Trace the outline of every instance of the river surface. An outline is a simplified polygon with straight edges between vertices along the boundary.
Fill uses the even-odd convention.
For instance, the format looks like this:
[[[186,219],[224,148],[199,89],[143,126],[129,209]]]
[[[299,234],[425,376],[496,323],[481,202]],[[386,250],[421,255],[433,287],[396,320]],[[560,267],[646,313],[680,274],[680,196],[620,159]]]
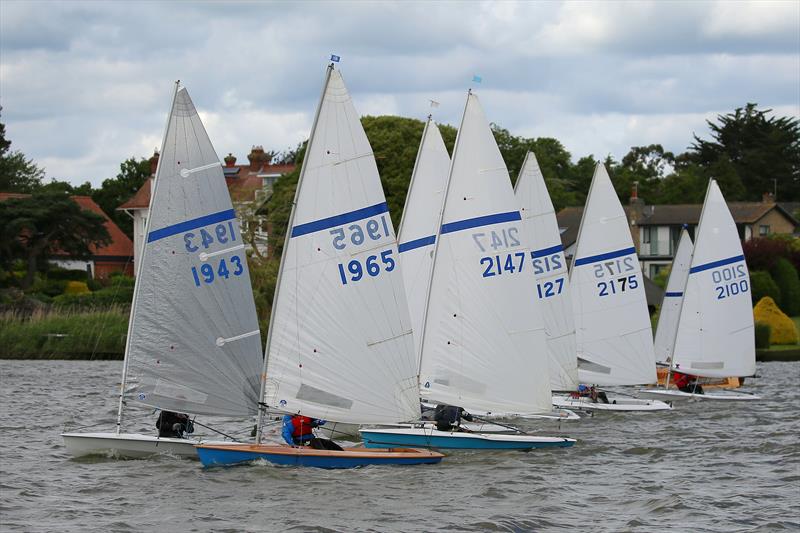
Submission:
[[[688,403],[666,413],[603,414],[538,431],[578,438],[574,448],[530,452],[462,452],[450,454],[439,466],[377,467],[338,471],[257,465],[205,470],[195,461],[166,457],[147,460],[69,459],[59,432],[91,425],[94,431],[112,431],[116,410],[115,390],[121,362],[27,361],[0,361],[0,531],[564,531],[771,531],[800,530],[800,363],[759,363],[759,377],[746,388],[763,396],[760,402],[718,404]],[[130,408],[125,430],[152,432],[155,417],[150,410]],[[230,431],[247,432],[247,421],[205,421]]]

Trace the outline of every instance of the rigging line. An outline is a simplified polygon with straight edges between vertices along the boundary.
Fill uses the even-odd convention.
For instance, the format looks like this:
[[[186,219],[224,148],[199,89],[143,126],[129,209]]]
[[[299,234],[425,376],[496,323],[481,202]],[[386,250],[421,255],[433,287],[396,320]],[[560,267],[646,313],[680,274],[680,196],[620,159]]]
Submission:
[[[493,420],[491,421],[475,415],[471,414],[472,418],[478,420],[487,424],[495,424],[505,428],[510,429],[520,434],[525,435],[529,435],[518,428],[498,422]]]
[[[219,430],[215,429],[212,427],[208,426],[196,421],[194,418],[191,423],[198,425],[202,427],[210,430],[214,432],[222,435],[236,442],[240,442],[240,440]]]

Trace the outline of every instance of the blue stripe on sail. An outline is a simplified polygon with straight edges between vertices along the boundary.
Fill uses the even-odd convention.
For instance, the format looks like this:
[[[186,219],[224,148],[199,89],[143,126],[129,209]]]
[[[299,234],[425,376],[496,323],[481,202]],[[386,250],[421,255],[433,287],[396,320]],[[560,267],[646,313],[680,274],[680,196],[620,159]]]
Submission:
[[[575,261],[575,266],[579,266],[593,263],[637,253],[634,247],[624,249],[615,251],[597,255],[582,258]]]
[[[185,221],[152,231],[148,235],[147,241],[148,243],[212,224],[222,222],[236,218],[235,210],[231,209]]]
[[[665,295],[665,297],[681,297],[683,296],[683,292],[666,292]]]
[[[491,215],[487,215],[459,221],[449,223],[441,225],[441,234],[444,234],[479,227],[505,222],[521,220],[521,216],[518,210],[513,212],[500,213]]]
[[[744,255],[740,255],[716,261],[693,267],[690,270],[690,274],[700,272],[722,266],[742,261],[745,259]]]
[[[405,242],[398,245],[398,249],[399,253],[434,244],[436,239],[435,234],[430,236],[421,238],[410,241]]]
[[[382,214],[388,212],[388,207],[386,201],[382,203],[334,216],[294,226],[291,233],[292,238],[328,229],[348,223],[358,221],[373,216]]]
[[[535,250],[532,252],[534,257],[539,257],[548,256],[562,251],[564,247],[560,244],[551,247],[538,250]]]

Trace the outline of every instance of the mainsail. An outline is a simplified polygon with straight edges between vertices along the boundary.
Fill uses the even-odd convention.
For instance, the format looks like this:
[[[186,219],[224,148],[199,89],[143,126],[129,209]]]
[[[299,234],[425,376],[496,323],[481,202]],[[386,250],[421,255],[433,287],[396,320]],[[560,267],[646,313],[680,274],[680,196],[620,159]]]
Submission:
[[[678,325],[673,368],[682,372],[705,377],[749,376],[755,373],[754,323],[750,291],[750,278],[736,226],[716,181],[712,179],[709,184],[695,240],[695,244]]]
[[[528,152],[515,187],[515,194],[519,204],[524,227],[524,237],[532,250],[534,274],[536,278],[536,295],[541,303],[542,312],[547,339],[548,363],[552,390],[574,390],[577,386],[577,367],[575,329],[567,266],[553,205],[535,155]]]
[[[339,71],[329,69],[303,163],[282,260],[266,352],[265,402],[273,409],[341,422],[362,424],[409,420],[419,416],[419,399],[413,340],[395,235],[372,151]]]
[[[430,116],[424,129],[398,233],[398,247],[402,264],[402,271],[414,335],[415,353],[419,359],[421,352],[421,336],[433,262],[433,254],[437,231],[441,216],[443,198],[449,172],[450,158],[439,130]]]
[[[522,223],[506,167],[477,98],[470,92],[456,141],[435,252],[432,279],[423,335],[420,387],[421,395],[428,400],[460,406],[468,410],[510,415],[550,411],[551,403],[544,328],[535,294],[529,248],[524,241]]]
[[[677,328],[685,289],[688,277],[693,250],[693,245],[687,230],[683,229],[670,271],[667,285],[659,315],[654,344],[657,363],[670,363],[676,338]]]
[[[167,126],[152,193],[147,228],[147,239],[142,251],[136,284],[126,354],[126,373],[139,379],[130,399],[167,410],[209,415],[248,415],[257,411],[261,362],[261,341],[242,236],[230,199],[220,163],[186,89],[181,87],[176,93]]]
[[[576,336],[578,351],[578,376],[581,382],[602,385],[631,385],[652,383],[656,381],[655,359],[651,327],[640,265],[633,243],[627,218],[604,166],[598,163],[595,171],[581,222],[570,279],[575,313]]]

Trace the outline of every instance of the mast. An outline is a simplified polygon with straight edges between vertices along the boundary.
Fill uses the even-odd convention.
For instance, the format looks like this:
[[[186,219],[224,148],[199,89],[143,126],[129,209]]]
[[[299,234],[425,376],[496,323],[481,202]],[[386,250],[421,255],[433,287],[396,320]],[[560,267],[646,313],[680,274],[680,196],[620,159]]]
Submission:
[[[439,216],[439,220],[436,229],[436,238],[433,251],[431,272],[428,281],[428,286],[422,320],[423,327],[420,345],[420,355],[417,368],[418,380],[421,373],[422,357],[424,354],[424,349],[427,330],[427,317],[429,309],[432,284],[434,271],[435,271],[439,245],[441,241],[441,228],[443,220],[452,178],[454,164],[461,136],[462,127],[459,127],[451,159],[446,186]],[[462,117],[461,126],[463,126],[472,93],[470,88]]]
[[[262,440],[263,426],[265,411],[267,407],[264,403],[266,390],[266,377],[269,354],[275,317],[275,306],[277,305],[288,245],[291,235],[291,230],[295,217],[295,212],[302,185],[309,153],[314,139],[321,110],[333,68],[333,63],[330,63],[326,71],[326,75],[317,109],[315,115],[305,153],[292,205],[284,242],[284,246],[281,257],[271,313],[265,349],[261,378],[261,385],[259,397],[259,412],[256,433],[256,443],[260,444]]]
[[[127,380],[127,378],[131,337],[130,333],[134,326],[135,309],[137,304],[138,290],[134,290],[129,319],[121,380],[116,425],[116,434],[120,434],[122,419],[124,408],[124,396]],[[180,79],[175,82],[172,102],[164,130],[164,134],[162,140],[161,155],[165,150],[168,130],[171,122],[178,92],[180,88]],[[151,189],[150,202],[148,209],[148,215],[151,211],[153,201],[156,196],[156,191],[159,183],[158,178],[163,158],[159,157],[153,185]],[[142,267],[147,246],[145,241],[140,253],[139,263],[136,267],[136,279],[139,280],[142,273]],[[152,217],[148,216],[146,223],[144,234],[145,240],[150,230]]]

